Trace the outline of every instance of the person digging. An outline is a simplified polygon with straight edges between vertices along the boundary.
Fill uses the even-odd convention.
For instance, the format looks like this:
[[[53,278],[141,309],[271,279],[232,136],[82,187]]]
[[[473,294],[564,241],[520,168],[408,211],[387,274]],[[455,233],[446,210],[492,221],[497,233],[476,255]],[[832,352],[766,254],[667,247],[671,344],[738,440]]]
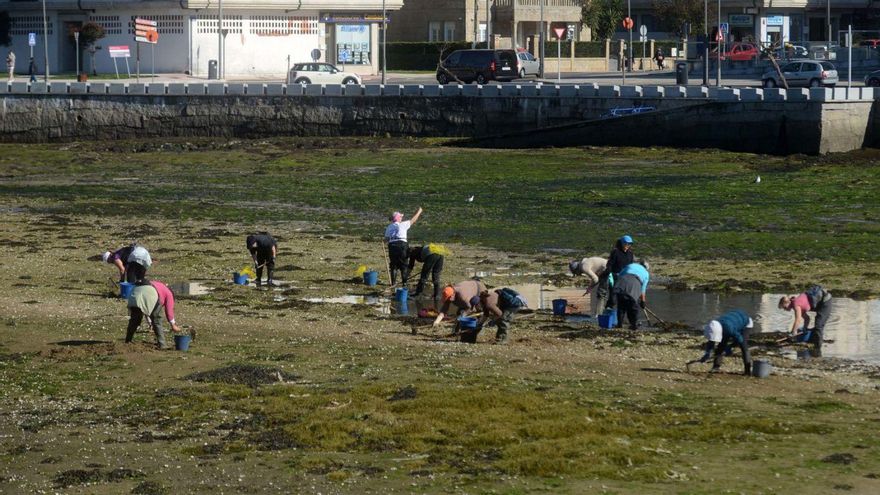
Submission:
[[[157,346],[160,350],[168,349],[165,338],[165,330],[162,324],[162,314],[163,310],[173,332],[178,333],[181,329],[176,322],[174,312],[174,297],[172,292],[163,282],[139,279],[127,301],[130,316],[125,341],[127,343],[132,343],[136,331],[145,317],[155,334]]]
[[[480,305],[483,311],[479,319],[475,331],[474,340],[486,322],[490,320],[496,325],[497,329],[494,343],[501,345],[508,343],[508,332],[512,321],[516,313],[522,308],[526,306],[526,301],[514,290],[507,288],[501,288],[490,291],[486,289],[480,293]]]
[[[422,268],[415,292],[412,295],[413,298],[419,297],[424,290],[429,276],[430,275],[432,279],[433,289],[433,302],[439,299],[442,287],[441,274],[444,263],[444,256],[436,248],[432,250],[432,245],[418,246],[409,248],[409,261],[408,269],[411,273],[417,261],[423,263]]]
[[[749,349],[749,334],[754,325],[752,318],[745,312],[737,309],[726,313],[712,320],[705,325],[703,331],[707,341],[704,354],[700,359],[689,362],[688,366],[696,362],[704,363],[709,360],[714,350],[714,360],[711,372],[720,372],[724,355],[729,353],[730,346],[736,343],[740,348],[742,354],[743,368],[743,374],[747,376],[751,375],[752,364]]]
[[[266,284],[270,287],[274,285],[273,276],[277,253],[277,242],[267,231],[255,234],[249,235],[246,240],[246,245],[253,261],[256,274],[256,286],[260,288],[262,281],[263,266],[266,268],[267,276]]]
[[[470,279],[459,282],[453,285],[448,285],[443,289],[441,297],[442,304],[434,321],[431,327],[437,327],[448,315],[452,316],[452,307],[455,306],[455,317],[457,318],[479,307],[480,299],[480,294],[487,290],[484,284],[479,280]],[[457,334],[459,330],[459,323],[456,319],[456,323],[453,334]]]

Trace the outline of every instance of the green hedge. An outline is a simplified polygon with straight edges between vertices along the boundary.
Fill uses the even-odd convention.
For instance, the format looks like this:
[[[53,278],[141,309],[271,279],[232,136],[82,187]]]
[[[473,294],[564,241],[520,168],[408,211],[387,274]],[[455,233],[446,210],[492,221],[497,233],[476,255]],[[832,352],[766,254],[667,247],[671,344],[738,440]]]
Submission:
[[[461,49],[469,49],[473,46],[469,41],[457,41],[455,42],[389,42],[386,47],[388,70],[419,70],[432,71],[436,69],[440,51],[443,59],[453,51]],[[476,48],[485,48],[486,43],[478,43]],[[380,66],[381,64],[381,51],[380,53]]]

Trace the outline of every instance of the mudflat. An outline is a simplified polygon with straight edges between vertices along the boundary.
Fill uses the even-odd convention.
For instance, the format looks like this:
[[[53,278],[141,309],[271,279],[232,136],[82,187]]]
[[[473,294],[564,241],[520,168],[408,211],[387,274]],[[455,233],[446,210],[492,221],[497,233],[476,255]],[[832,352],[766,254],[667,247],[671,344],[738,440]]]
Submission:
[[[778,158],[704,151],[580,149],[507,152],[454,149],[429,141],[383,139],[61,144],[48,146],[0,146],[0,262],[6,281],[0,288],[0,491],[11,493],[364,493],[368,492],[561,493],[876,493],[880,487],[878,369],[841,360],[792,361],[781,358],[773,338],[755,338],[754,356],[772,362],[775,374],[763,380],[741,376],[738,355],[726,358],[722,373],[708,375],[706,365],[686,370],[684,362],[699,356],[702,339],[695,330],[602,331],[590,323],[563,321],[544,311],[526,311],[513,323],[509,345],[490,345],[495,329],[487,327],[473,346],[448,338],[449,327],[431,329],[428,319],[396,315],[386,305],[314,303],[342,295],[388,296],[379,235],[391,210],[426,211],[409,235],[414,242],[441,242],[451,249],[443,280],[456,281],[483,270],[490,286],[542,281],[574,285],[563,273],[571,256],[605,254],[616,236],[630,232],[664,284],[725,290],[794,289],[812,281],[864,298],[878,293],[878,255],[868,242],[876,239],[880,198],[875,197],[878,170],[870,153],[820,158]],[[167,283],[196,282],[210,289],[203,295],[178,295],[177,319],[197,335],[188,353],[154,350],[151,333],[137,333],[135,344],[124,344],[126,304],[113,296],[114,269],[96,256],[137,239],[154,254],[150,277]],[[249,264],[243,238],[251,230],[268,230],[279,239],[278,287],[268,290],[231,284],[231,273]],[[366,288],[355,275],[360,264],[380,270],[380,286]]]

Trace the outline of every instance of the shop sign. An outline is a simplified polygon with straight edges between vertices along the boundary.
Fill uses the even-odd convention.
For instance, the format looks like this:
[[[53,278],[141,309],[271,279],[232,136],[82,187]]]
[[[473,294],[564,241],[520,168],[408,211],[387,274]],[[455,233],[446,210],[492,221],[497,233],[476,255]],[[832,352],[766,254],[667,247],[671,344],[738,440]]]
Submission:
[[[381,23],[383,18],[381,14],[363,14],[341,13],[325,13],[320,15],[320,22],[325,23],[350,24],[358,24]],[[385,22],[389,23],[389,18],[385,16]]]
[[[728,18],[730,26],[743,27],[752,27],[754,24],[753,15],[749,14],[730,14]]]
[[[767,26],[784,26],[784,15],[766,15]]]

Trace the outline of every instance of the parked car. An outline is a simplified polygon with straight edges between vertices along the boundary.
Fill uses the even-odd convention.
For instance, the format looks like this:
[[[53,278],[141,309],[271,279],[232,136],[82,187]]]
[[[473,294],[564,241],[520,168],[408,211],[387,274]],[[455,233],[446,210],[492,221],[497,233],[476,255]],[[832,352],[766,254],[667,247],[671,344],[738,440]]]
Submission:
[[[523,50],[517,51],[518,63],[518,74],[519,78],[524,78],[528,75],[539,75],[540,71],[540,63],[530,52]]]
[[[729,60],[735,62],[755,60],[760,56],[760,51],[754,44],[750,43],[737,42],[732,44],[727,51],[722,54],[721,60]],[[718,59],[718,54],[717,49],[710,55],[711,58]]]
[[[788,44],[783,48],[778,49],[775,54],[777,59],[799,59],[808,57],[809,53],[806,47],[799,45],[792,45]]]
[[[866,86],[875,87],[880,87],[880,70],[879,70],[868,73],[865,77],[864,82]]]
[[[455,50],[442,62],[436,73],[437,81],[441,84],[446,84],[456,79],[466,83],[473,82],[484,84],[492,80],[501,81],[511,80],[517,78],[519,69],[518,59],[515,51],[511,49],[500,50],[482,49]]]
[[[786,63],[779,67],[789,87],[833,87],[839,82],[838,73],[832,62],[811,60],[799,60]],[[784,86],[775,68],[770,67],[762,76],[762,85],[766,88],[771,88]]]
[[[873,49],[877,49],[880,48],[880,39],[866,39],[859,42],[859,46],[861,47],[865,47]]]
[[[289,80],[294,83],[307,84],[361,84],[361,78],[356,74],[341,71],[332,64],[316,62],[314,63],[296,63],[290,71]]]

